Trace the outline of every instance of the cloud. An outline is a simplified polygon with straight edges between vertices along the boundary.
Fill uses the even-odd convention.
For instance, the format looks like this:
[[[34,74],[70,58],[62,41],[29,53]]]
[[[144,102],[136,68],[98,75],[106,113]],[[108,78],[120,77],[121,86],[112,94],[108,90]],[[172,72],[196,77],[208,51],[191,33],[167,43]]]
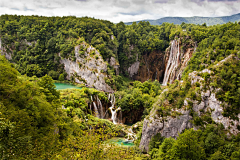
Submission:
[[[240,6],[240,0],[60,0],[1,0],[0,5],[0,14],[32,15],[53,16],[66,16],[73,15],[77,17],[84,17],[82,16],[94,17],[100,19],[108,20],[116,23],[120,21],[126,22],[147,19],[157,19],[162,17],[173,16],[177,17],[182,16],[186,17],[195,16],[213,17],[214,16],[226,16],[238,13]]]

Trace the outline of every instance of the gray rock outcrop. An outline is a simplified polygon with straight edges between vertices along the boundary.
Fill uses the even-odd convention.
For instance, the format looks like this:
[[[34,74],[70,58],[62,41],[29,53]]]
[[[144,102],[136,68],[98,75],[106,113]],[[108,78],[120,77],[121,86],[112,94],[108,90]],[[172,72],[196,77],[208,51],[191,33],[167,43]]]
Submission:
[[[193,86],[196,82],[200,82],[200,93],[195,93],[201,95],[201,101],[192,100],[189,98],[184,99],[184,105],[179,109],[171,109],[170,115],[175,115],[171,113],[178,113],[177,116],[173,116],[165,115],[165,117],[161,117],[158,112],[159,112],[157,108],[164,103],[168,104],[168,100],[164,96],[166,90],[163,91],[159,97],[157,102],[155,103],[151,112],[149,116],[145,118],[143,124],[141,141],[139,147],[144,151],[149,151],[148,145],[152,137],[158,133],[165,137],[171,137],[176,138],[184,129],[193,128],[197,130],[198,126],[194,126],[191,123],[192,118],[188,109],[187,111],[189,100],[193,104],[192,108],[195,113],[200,117],[209,112],[213,121],[224,126],[225,130],[227,130],[229,135],[233,134],[235,135],[239,133],[238,127],[240,124],[240,113],[237,116],[239,120],[234,120],[229,117],[224,117],[223,114],[224,109],[223,109],[222,105],[224,102],[219,101],[216,97],[216,93],[221,89],[216,89],[210,88],[206,90],[203,89],[202,82],[204,79],[197,73],[206,73],[206,72],[210,74],[212,71],[208,69],[205,69],[200,72],[195,71],[189,74],[189,80]],[[220,61],[216,66],[220,65],[221,63]],[[230,58],[227,56],[226,60]]]
[[[128,69],[129,76],[132,78],[133,76],[134,75],[138,73],[140,62],[138,61],[136,62],[134,62]]]
[[[5,49],[2,44],[3,44],[1,38],[0,39],[0,51],[1,55],[3,55],[7,58],[5,59],[11,60],[12,58],[12,53],[7,53]]]
[[[110,60],[109,65],[110,63],[110,67],[111,66],[115,69],[116,73],[116,75],[119,75],[119,68],[120,66],[116,59],[113,57],[111,57]]]
[[[141,141],[139,146],[142,151],[144,151],[148,152],[149,150],[149,143],[152,137],[159,133],[164,137],[171,137],[175,138],[179,135],[177,134],[180,133],[185,129],[190,128],[192,128],[192,123],[191,125],[190,120],[193,118],[189,115],[190,111],[178,110],[182,115],[178,116],[175,118],[170,116],[164,117],[159,116],[157,115],[157,111],[156,109],[152,111],[149,117],[144,119],[144,124],[143,124]]]
[[[107,73],[106,75],[107,69],[107,65],[98,51],[94,48],[83,43],[83,44],[79,45],[75,47],[75,56],[76,60],[74,61],[64,58],[60,60],[63,65],[64,63],[64,68],[67,74],[67,79],[69,79],[73,76],[75,80],[75,82],[80,83],[86,84],[90,87],[95,87],[96,89],[111,92],[113,91],[111,87],[105,82],[105,78],[107,78]],[[83,48],[86,48],[85,51],[82,51],[80,56],[80,46],[82,45]]]

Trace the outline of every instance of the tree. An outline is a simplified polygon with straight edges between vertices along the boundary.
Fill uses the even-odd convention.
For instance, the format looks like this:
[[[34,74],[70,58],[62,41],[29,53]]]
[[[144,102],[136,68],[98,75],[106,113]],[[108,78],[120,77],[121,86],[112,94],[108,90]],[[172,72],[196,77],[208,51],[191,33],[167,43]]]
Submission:
[[[192,129],[188,129],[190,130],[186,130],[184,133],[180,134],[176,141],[173,145],[171,149],[170,153],[169,153],[172,159],[177,159],[181,160],[194,159],[198,160],[202,159],[206,159],[204,148],[200,145],[198,138],[199,137],[198,132],[199,131],[195,131]]]
[[[63,74],[60,74],[58,80],[60,81],[64,81],[64,79],[65,79]]]
[[[52,70],[48,72],[48,75],[52,77],[52,79],[57,80],[59,77],[59,73],[55,71]]]
[[[161,145],[159,147],[158,158],[162,160],[169,159],[170,159],[170,155],[169,153],[172,147],[175,142],[175,139],[171,137],[167,138],[165,138]]]
[[[54,100],[55,100],[59,99],[60,93],[55,89],[56,87],[53,82],[53,80],[50,76],[46,75],[43,77],[42,77],[38,83],[39,86],[43,88],[43,90],[42,90],[44,94],[45,94],[48,101],[51,102]]]

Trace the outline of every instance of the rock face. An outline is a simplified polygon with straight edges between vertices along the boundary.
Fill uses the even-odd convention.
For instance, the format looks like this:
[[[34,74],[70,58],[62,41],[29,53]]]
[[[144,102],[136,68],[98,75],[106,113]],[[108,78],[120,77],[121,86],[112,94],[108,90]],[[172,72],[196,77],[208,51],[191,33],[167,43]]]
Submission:
[[[122,123],[133,123],[131,124],[141,121],[144,109],[144,107],[140,107],[142,108],[139,108],[135,111],[134,112],[130,111],[123,111],[123,116]]]
[[[132,78],[134,75],[138,73],[140,62],[138,61],[136,62],[134,62],[128,69],[129,76]]]
[[[105,78],[107,78],[107,74],[106,73],[107,69],[107,65],[104,61],[102,57],[96,49],[90,46],[85,43],[82,44],[75,47],[75,56],[76,60],[74,61],[65,58],[60,60],[63,65],[64,63],[64,68],[67,74],[68,74],[67,79],[69,79],[74,78],[76,83],[82,83],[87,85],[90,87],[94,87],[99,90],[103,90],[108,92],[112,92],[113,91],[109,85],[105,83]],[[85,51],[81,51],[82,50],[83,47]]]
[[[132,76],[134,80],[138,80],[143,82],[150,79],[153,80],[157,80],[161,82],[163,81],[163,77],[164,71],[165,66],[164,53],[160,51],[154,51],[149,54],[147,54],[143,55],[141,61],[138,63],[140,64],[139,68],[137,72],[135,71],[136,74]]]
[[[119,64],[114,57],[111,57],[110,60],[109,65],[110,63],[110,67],[111,66],[115,69],[116,73],[116,75],[119,75],[119,69],[120,65]]]
[[[0,49],[1,55],[3,55],[7,58],[5,59],[11,60],[12,58],[12,54],[11,53],[7,53],[5,49],[2,44],[3,44],[1,38],[0,39]]]
[[[158,101],[154,105],[153,109],[148,117],[144,119],[144,124],[143,124],[141,141],[139,147],[144,151],[149,151],[148,145],[152,137],[158,133],[165,137],[171,137],[175,138],[185,129],[192,128],[196,128],[199,126],[194,126],[191,123],[192,118],[190,114],[190,111],[186,109],[190,100],[193,104],[193,111],[200,117],[209,112],[213,121],[219,124],[221,123],[228,132],[228,134],[233,134],[235,135],[239,133],[238,127],[240,124],[240,114],[238,114],[239,121],[234,120],[229,117],[223,117],[223,111],[222,102],[216,99],[216,92],[220,89],[215,89],[215,90],[211,88],[205,91],[200,84],[200,91],[201,101],[192,100],[188,98],[185,99],[183,107],[180,109],[172,109],[170,113],[177,112],[179,116],[167,116],[163,117],[159,115],[157,110],[158,106],[164,103],[168,103],[166,98],[163,98],[164,92],[168,92],[165,89],[160,96]],[[192,86],[197,82],[202,83],[200,82],[204,79],[196,74],[199,73],[195,71],[191,73],[190,72],[189,76]],[[206,72],[211,73],[211,71],[207,69],[203,69],[200,73],[204,73]],[[216,65],[220,65],[220,63]],[[228,59],[229,57],[225,58]]]
[[[190,128],[192,128],[192,123],[191,125],[190,120],[193,118],[189,115],[190,111],[180,110],[174,110],[176,111],[180,113],[181,113],[181,115],[176,117],[176,118],[170,116],[164,117],[160,117],[162,116],[158,115],[157,110],[156,108],[153,108],[149,116],[146,118],[144,120],[142,131],[142,135],[141,140],[139,148],[143,150],[142,151],[148,152],[149,150],[149,143],[152,137],[159,133],[164,137],[171,137],[175,138],[179,135],[177,134],[180,133],[185,129]],[[159,100],[162,95],[166,90],[160,95]]]
[[[158,80],[159,82],[163,82],[163,85],[166,85],[168,83],[173,83],[175,79],[176,79],[180,80],[182,75],[183,71],[187,65],[188,62],[192,56],[193,52],[195,52],[196,48],[196,43],[189,39],[189,42],[185,44],[182,44],[182,40],[180,37],[178,40],[174,40],[170,42],[170,46],[164,52],[162,51],[158,51],[156,50],[148,54],[146,54],[142,55],[141,59],[138,59],[138,55],[135,62],[129,66],[128,70],[129,76],[130,78],[134,80],[138,80],[143,82],[150,79],[153,80]]]

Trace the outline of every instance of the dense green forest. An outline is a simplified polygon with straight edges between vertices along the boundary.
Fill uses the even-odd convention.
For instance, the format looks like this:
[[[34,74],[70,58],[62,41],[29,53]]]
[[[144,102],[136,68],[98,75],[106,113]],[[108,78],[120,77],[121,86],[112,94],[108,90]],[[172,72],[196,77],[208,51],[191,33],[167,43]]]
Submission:
[[[91,95],[99,93],[97,90],[87,88],[80,90],[65,91],[60,94],[55,88],[52,78],[47,75],[39,79],[35,77],[31,78],[25,76],[21,76],[3,56],[0,56],[0,104],[0,125],[0,155],[1,159],[94,159],[98,158],[105,159],[120,159],[131,158],[140,156],[139,151],[135,149],[124,149],[110,144],[106,145],[103,140],[107,140],[112,136],[118,136],[121,127],[115,126],[111,121],[97,118],[90,114],[87,114],[87,102]],[[103,92],[98,95],[102,99],[107,98]],[[63,110],[60,104],[64,104],[67,109]],[[69,100],[65,101],[66,97]]]
[[[209,112],[203,113],[201,117],[194,112],[192,101],[201,102],[201,91],[206,90],[217,90],[216,95],[217,100],[223,102],[223,116],[239,121],[240,91],[240,33],[240,23],[228,23],[220,25],[208,26],[204,23],[200,25],[183,23],[177,25],[166,23],[159,25],[152,25],[148,22],[142,22],[126,25],[122,22],[115,24],[108,21],[85,17],[81,18],[72,17],[53,17],[4,15],[0,16],[0,33],[2,52],[12,55],[9,62],[4,56],[0,56],[0,159],[132,159],[240,159],[240,140],[239,135],[225,135],[229,132],[221,125],[213,121]],[[148,117],[152,109],[156,107],[158,115],[164,117],[168,116],[176,117],[180,114],[171,109],[183,109],[185,99],[189,99],[187,109],[191,111],[192,123],[197,126],[197,130],[187,129],[176,138],[165,138],[158,134],[152,137],[149,146],[150,150],[148,155],[143,155],[138,147],[131,148],[122,148],[117,146],[104,144],[105,141],[113,136],[118,136],[125,127],[121,125],[115,125],[109,120],[96,118],[89,108],[89,104],[93,95],[97,95],[102,102],[110,103],[107,93],[91,88],[87,88],[56,91],[53,80],[65,81],[67,74],[59,60],[66,58],[75,61],[74,47],[84,41],[97,49],[107,63],[113,56],[120,65],[120,75],[116,75],[114,68],[108,64],[106,73],[109,78],[105,80],[115,91],[116,103],[124,113],[142,112],[138,121],[142,125],[144,118]],[[170,45],[170,40],[181,38],[182,43],[181,50],[185,52],[187,43],[197,42],[197,48],[184,71],[182,80],[163,86],[157,81],[149,80],[144,82],[128,80],[127,68],[133,63],[154,51],[164,52]],[[203,81],[192,84],[189,74],[197,70],[197,76],[202,77]],[[142,127],[140,125],[137,135],[136,145],[139,145],[142,134]],[[201,71],[207,68],[211,73]]]

